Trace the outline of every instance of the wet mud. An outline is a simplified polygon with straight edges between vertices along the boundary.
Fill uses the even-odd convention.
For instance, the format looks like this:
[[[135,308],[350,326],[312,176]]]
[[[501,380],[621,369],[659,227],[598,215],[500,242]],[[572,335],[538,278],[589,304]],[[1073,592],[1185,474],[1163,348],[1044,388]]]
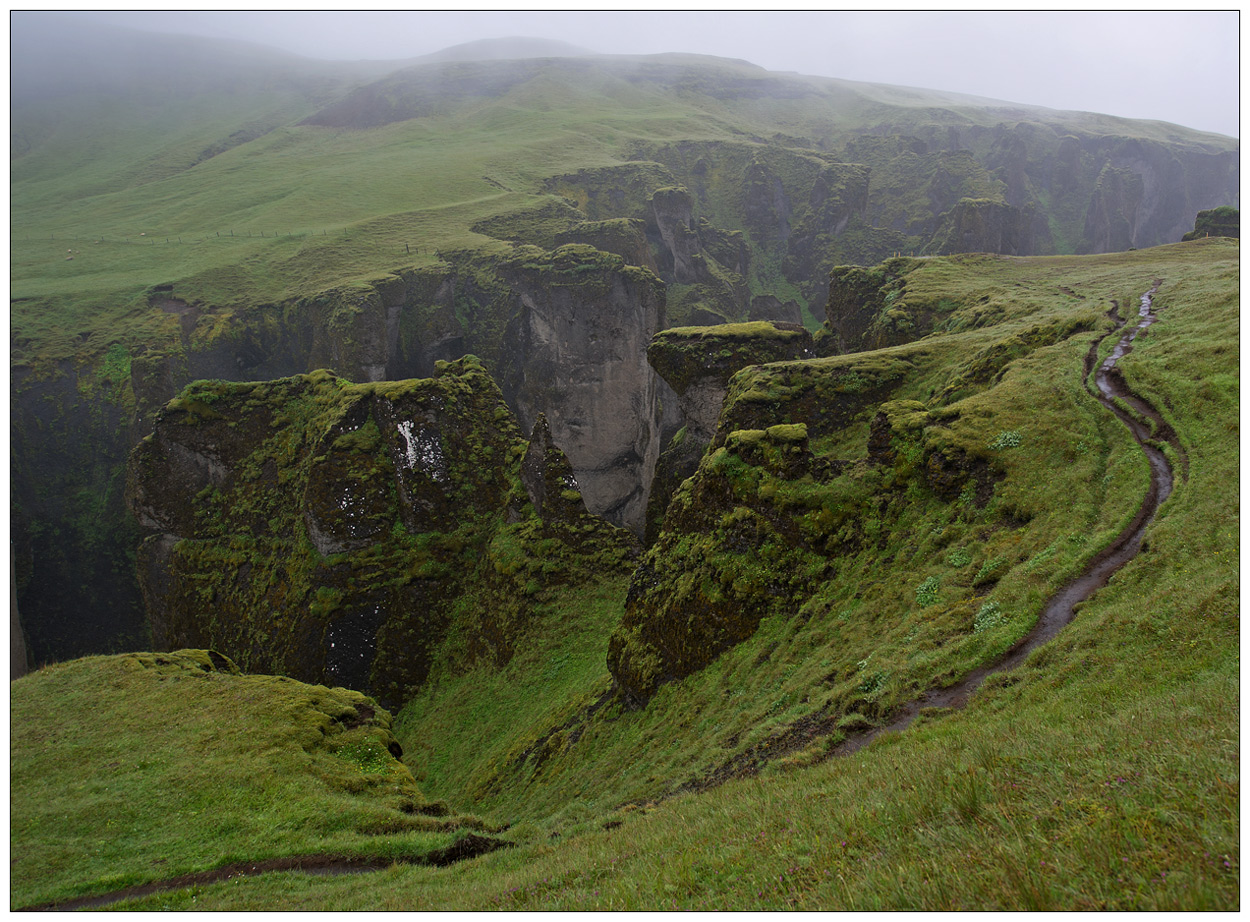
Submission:
[[[238,863],[107,893],[26,907],[24,911],[61,911],[99,908],[127,899],[134,899],[158,893],[206,885],[273,872],[293,872],[321,876],[335,876],[383,870],[397,864],[443,867],[505,847],[512,844],[502,840],[470,834],[443,848],[418,856],[380,859],[337,855],[318,855],[292,856],[261,861]]]

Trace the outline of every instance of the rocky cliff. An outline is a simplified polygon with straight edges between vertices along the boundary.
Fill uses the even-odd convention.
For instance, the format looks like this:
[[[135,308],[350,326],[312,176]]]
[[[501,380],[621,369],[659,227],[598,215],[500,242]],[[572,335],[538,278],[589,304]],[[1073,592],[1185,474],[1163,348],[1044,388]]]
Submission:
[[[497,388],[476,358],[438,366],[434,378],[356,386],[325,372],[253,384],[196,382],[159,413],[153,434],[138,445],[129,462],[127,500],[141,526],[152,533],[139,552],[139,577],[157,650],[197,645],[220,649],[247,669],[362,690],[395,704],[425,679],[434,652],[454,622],[470,655],[504,663],[534,595],[552,580],[575,578],[587,566],[610,569],[629,565],[636,544],[628,534],[585,512],[576,479],[540,416],[528,446]],[[471,605],[472,618],[455,620],[461,598],[471,595],[490,604]]]
[[[651,544],[658,535],[670,498],[679,485],[694,473],[715,431],[731,377],[745,367],[772,362],[815,357],[811,335],[799,324],[760,321],[748,323],[701,327],[673,328],[656,335],[647,350],[648,361],[673,392],[680,415],[681,429],[673,436],[660,457],[650,491],[644,542]]]
[[[660,413],[657,381],[646,361],[646,348],[652,336],[666,325],[664,287],[650,270],[625,265],[621,257],[578,244],[568,244],[550,253],[534,250],[520,254],[508,263],[504,273],[510,284],[510,316],[500,368],[501,387],[525,427],[532,426],[539,414],[545,414],[556,442],[564,448],[576,473],[589,509],[641,534],[648,490],[660,448]]]
[[[1032,398],[1018,390],[1007,371],[1040,350],[1061,350],[1071,378],[1080,372],[1082,343],[1073,338],[1099,325],[1098,317],[1073,298],[1073,306],[1041,322],[1008,324],[967,340],[986,344],[959,364],[933,364],[940,349],[931,339],[841,356],[747,366],[732,377],[708,447],[693,474],[675,490],[659,531],[632,577],[624,616],[609,645],[608,667],[626,701],[643,706],[664,685],[708,668],[723,652],[755,634],[769,618],[772,638],[795,636],[811,611],[855,610],[876,592],[905,596],[895,585],[884,589],[873,581],[881,557],[916,568],[918,605],[932,605],[942,579],[961,600],[934,612],[934,617],[972,618],[973,600],[984,593],[998,567],[1041,538],[1022,526],[1035,515],[1004,495],[1021,495],[1003,451],[1020,443],[1020,431],[990,434],[1031,411]],[[913,533],[908,523],[919,515],[949,523],[949,538],[974,535],[986,548],[981,569],[973,569],[971,552],[945,553],[952,572],[924,575],[941,554],[920,548],[944,530]],[[907,292],[925,264],[901,259],[858,280],[866,285]],[[663,360],[690,359],[687,376],[698,382],[698,350],[656,349],[658,364],[677,389],[684,381]],[[1052,394],[1045,412],[1081,415],[1085,392],[1078,386]],[[875,685],[847,683],[847,710],[870,713]],[[983,305],[977,303],[958,309],[965,325]],[[724,353],[703,357],[709,375]]]
[[[725,650],[751,635],[765,616],[796,610],[828,575],[838,555],[856,553],[865,545],[862,518],[876,500],[861,491],[872,488],[850,463],[812,452],[812,444],[837,434],[865,409],[885,400],[912,367],[905,358],[864,357],[747,367],[734,377],[710,446],[693,475],[676,490],[664,517],[662,530],[634,573],[622,622],[609,644],[608,667],[628,700],[643,705],[661,685],[704,668]]]
[[[646,361],[646,345],[665,324],[665,287],[649,269],[628,265],[622,257],[581,244],[548,251],[521,248],[507,261],[453,253],[449,261],[290,301],[240,310],[201,302],[179,286],[163,285],[149,292],[142,310],[164,327],[163,338],[129,346],[116,342],[90,363],[15,369],[12,429],[14,457],[14,545],[19,601],[34,663],[108,649],[141,649],[149,645],[142,599],[133,577],[138,534],[122,500],[125,459],[132,447],[152,431],[157,411],[191,380],[262,381],[329,367],[348,381],[373,382],[432,376],[439,363],[474,352],[506,383],[505,401],[528,430],[546,413],[558,444],[565,444],[591,510],[641,534],[647,495],[660,445],[662,383]]]
[[[871,268],[852,266],[838,267],[831,274],[826,307],[826,329],[831,336],[833,350],[841,353],[865,351],[908,342],[929,332],[929,311],[917,316],[907,307],[905,274],[916,262],[906,258],[896,258]]]
[[[1194,229],[1183,236],[1182,241],[1201,239],[1211,236],[1239,237],[1239,210],[1228,206],[1222,206],[1217,208],[1199,212],[1196,217]]]

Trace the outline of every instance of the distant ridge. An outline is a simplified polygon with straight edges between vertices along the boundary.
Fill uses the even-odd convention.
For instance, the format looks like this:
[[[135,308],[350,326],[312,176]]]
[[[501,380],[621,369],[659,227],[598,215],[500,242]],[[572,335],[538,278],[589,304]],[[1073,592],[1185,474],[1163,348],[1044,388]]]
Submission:
[[[500,60],[557,57],[574,57],[595,56],[597,52],[557,40],[526,37],[507,37],[505,38],[482,39],[453,46],[416,59],[418,63],[435,62]]]

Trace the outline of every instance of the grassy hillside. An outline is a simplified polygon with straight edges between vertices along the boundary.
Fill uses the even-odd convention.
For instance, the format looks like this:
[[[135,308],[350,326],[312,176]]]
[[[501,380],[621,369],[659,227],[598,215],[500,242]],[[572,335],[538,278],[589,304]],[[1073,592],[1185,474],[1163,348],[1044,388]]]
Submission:
[[[497,707],[501,696],[521,704],[531,693],[519,678],[498,688],[480,676],[438,681],[404,708],[396,732],[430,757],[421,782],[440,797],[555,825],[577,821],[577,809],[605,810],[627,801],[645,802],[704,779],[735,759],[749,761],[786,739],[788,730],[818,716],[848,730],[878,722],[926,688],[944,684],[1001,654],[1030,629],[1044,601],[1100,552],[1134,515],[1147,485],[1147,466],[1122,425],[1094,403],[1081,383],[1086,352],[1111,325],[1101,314],[1115,300],[1126,314],[1156,276],[1184,291],[1217,266],[1220,278],[1194,300],[1206,309],[1210,348],[1229,337],[1237,279],[1224,246],[1200,252],[1178,247],[1093,260],[950,259],[921,262],[906,278],[909,301],[941,297],[956,305],[943,324],[950,328],[913,344],[876,352],[746,370],[735,379],[718,435],[697,476],[676,495],[667,520],[693,518],[694,524],[670,526],[643,560],[631,594],[655,586],[680,619],[722,594],[725,620],[772,597],[755,634],[685,681],[661,687],[641,713],[606,698],[612,679],[597,665],[557,721],[519,721],[495,744],[462,736],[460,715]],[[767,472],[744,462],[741,446],[760,425],[805,424],[815,457],[852,464],[841,476]],[[920,457],[934,442],[990,461],[991,501],[980,503],[975,480],[945,496],[923,480]],[[942,420],[885,467],[866,463],[870,423],[880,407],[905,421],[927,405]],[[800,372],[834,384],[822,402],[874,374],[894,378],[885,394],[861,383],[869,399],[845,423],[821,428],[801,396]],[[785,511],[818,539],[795,547],[764,535]],[[768,420],[743,426],[736,418],[770,389],[791,394],[764,404]],[[821,741],[797,760],[819,759],[829,741]],[[1158,347],[1150,337],[1133,356]],[[1164,324],[1186,322],[1166,313]]]
[[[428,803],[393,754],[400,751],[389,731],[391,717],[359,692],[306,685],[281,677],[241,675],[227,659],[204,651],[88,658],[45,669],[36,677],[14,683],[11,701],[12,739],[11,906],[21,907],[118,889],[219,866],[328,853],[356,858],[417,859],[464,837],[465,820],[448,817],[445,805]]]
[[[143,297],[155,285],[176,283],[179,292],[199,303],[228,307],[280,302],[437,260],[438,252],[498,252],[499,242],[473,229],[484,222],[554,203],[547,181],[566,174],[658,158],[683,183],[683,168],[661,153],[667,144],[735,144],[768,160],[801,219],[808,191],[773,156],[803,157],[817,168],[828,163],[867,163],[874,172],[868,224],[837,232],[847,256],[877,260],[894,249],[924,246],[936,218],[960,197],[1055,200],[1056,245],[1076,245],[1085,215],[1084,203],[1063,207],[1037,176],[1018,189],[996,177],[1032,166],[1007,167],[1000,138],[1026,124],[1038,163],[1054,156],[1062,138],[1074,131],[1099,148],[1084,163],[1061,157],[1068,185],[1091,191],[1106,150],[1142,159],[1141,145],[1164,145],[1176,154],[1214,160],[1236,149],[1236,141],[1159,124],[996,104],[934,92],[772,74],[745,63],[678,55],[421,64],[381,77],[359,66],[332,65],[189,39],[145,50],[156,39],[133,32],[122,44],[133,70],[78,36],[67,48],[84,57],[84,72],[104,75],[40,83],[34,52],[22,56],[14,102],[11,176],[13,341],[18,360],[57,358],[100,349],[93,335],[169,347],[172,331],[163,328]],[[741,230],[744,222],[735,173],[712,179],[700,211],[721,227]],[[788,297],[796,278],[779,279],[781,255],[763,237],[752,241],[759,265],[747,273],[754,289]],[[878,134],[905,139],[900,149],[866,148],[855,139]],[[177,59],[176,79],[162,79],[160,62]],[[48,45],[45,55],[65,57],[65,41]]]
[[[927,322],[917,341],[869,353],[747,369],[734,379],[719,434],[640,570],[716,597],[786,599],[763,613],[754,632],[686,679],[661,685],[644,709],[630,709],[614,690],[605,662],[609,636],[649,583],[613,581],[547,592],[504,669],[456,656],[455,628],[427,687],[400,712],[393,729],[420,795],[479,818],[515,846],[442,869],[398,865],[377,874],[326,877],[287,872],[184,888],[131,901],[126,908],[547,909],[614,908],[1236,909],[1239,904],[1239,434],[1239,245],[1216,239],[1101,257],[946,257],[895,263],[903,284],[879,322]],[[132,713],[165,713],[160,681],[125,658],[55,666],[14,683],[14,855],[14,906],[104,890],[249,858],[317,851],[386,855],[438,847],[425,827],[393,831],[377,818],[393,806],[380,786],[362,790],[340,824],[318,798],[344,796],[300,780],[277,822],[253,826],[251,795],[213,797],[223,837],[214,845],[153,766],[181,766],[193,751],[201,772],[243,758],[286,759],[288,724],[259,718],[247,743],[203,747],[181,712],[135,723]],[[1078,610],[1075,622],[1017,669],[989,680],[964,709],[936,711],[846,757],[832,754],[842,736],[887,721],[899,706],[996,658],[1030,628],[1044,600],[1092,560],[1140,506],[1147,478],[1142,452],[1083,384],[1086,356],[1111,349],[1109,309],[1132,319],[1139,296],[1156,285],[1159,320],[1119,364],[1128,385],[1160,411],[1175,435],[1176,488],[1148,530],[1142,552]],[[935,449],[963,450],[985,475],[948,495],[920,461]],[[245,772],[278,786],[337,765],[330,736],[283,769]],[[895,432],[893,460],[873,462],[868,445],[879,410]],[[198,684],[253,683],[259,708],[283,687],[271,679],[204,674]],[[126,813],[79,782],[124,775]],[[787,557],[759,519],[807,536]],[[115,821],[139,831],[95,857]],[[789,467],[802,428],[808,469]],[[118,749],[152,754],[129,769]],[[734,555],[726,549],[751,534],[753,551]]]

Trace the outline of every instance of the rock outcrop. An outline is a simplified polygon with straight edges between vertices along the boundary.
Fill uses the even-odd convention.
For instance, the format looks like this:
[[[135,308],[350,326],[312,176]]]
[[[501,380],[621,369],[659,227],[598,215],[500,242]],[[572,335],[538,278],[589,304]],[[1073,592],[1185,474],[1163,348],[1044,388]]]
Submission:
[[[722,652],[754,633],[763,617],[796,611],[824,580],[837,557],[858,552],[866,541],[864,521],[878,514],[878,500],[855,479],[849,487],[839,485],[852,464],[813,453],[812,442],[839,432],[868,407],[880,404],[904,380],[911,365],[905,358],[870,355],[751,366],[734,376],[711,443],[696,472],[675,491],[657,537],[633,575],[622,622],[609,643],[608,667],[627,702],[643,706],[664,683],[681,679],[706,667]]]
[[[662,253],[663,258],[662,271],[670,275],[677,284],[689,284],[701,281],[705,273],[696,261],[700,254],[700,246],[693,216],[693,198],[685,188],[670,187],[656,190],[653,194],[651,201],[653,221],[663,244]]]
[[[658,384],[645,356],[651,337],[666,325],[664,286],[649,270],[625,265],[619,256],[572,243],[549,253],[535,251],[516,257],[505,271],[511,285],[512,302],[500,377],[503,392],[525,428],[533,427],[540,413],[546,416],[553,438],[568,455],[588,508],[615,523],[642,533],[648,489],[660,448]]]
[[[825,311],[827,331],[831,334],[833,350],[842,353],[864,351],[907,342],[927,333],[923,317],[919,328],[911,312],[906,308],[904,276],[913,263],[905,258],[897,258],[871,268],[852,266],[839,267],[832,272]]]
[[[986,200],[963,199],[949,212],[943,215],[942,223],[929,248],[931,252],[941,255],[960,253],[986,252],[1007,255],[1024,255],[1035,251],[1035,232],[1036,214],[1031,206],[1020,207],[1001,202]]]
[[[764,363],[814,357],[811,335],[799,324],[764,322],[670,329],[656,335],[648,349],[648,360],[677,397],[682,427],[661,454],[651,486],[644,543],[654,542],[673,492],[688,477],[694,473],[714,433],[731,377],[743,368]]]
[[[1239,210],[1229,206],[1222,206],[1218,208],[1198,212],[1195,221],[1194,229],[1183,236],[1181,241],[1188,241],[1213,236],[1221,236],[1239,238]]]
[[[784,302],[772,295],[760,295],[752,298],[748,321],[770,321],[802,325],[802,310],[797,301],[789,300]]]
[[[460,598],[467,593],[491,592],[492,624],[470,624],[467,645],[504,663],[510,638],[523,624],[531,577],[516,559],[537,535],[572,579],[592,557],[597,568],[627,567],[636,545],[629,535],[584,511],[568,466],[540,421],[533,444],[527,445],[499,391],[476,359],[469,357],[437,368],[434,378],[356,386],[325,372],[254,384],[194,383],[158,415],[154,433],[137,447],[130,460],[127,499],[141,526],[153,533],[139,552],[139,577],[157,650],[194,646],[218,648],[248,669],[362,690],[394,705],[425,679]],[[491,551],[492,542],[508,534],[510,573]]]

